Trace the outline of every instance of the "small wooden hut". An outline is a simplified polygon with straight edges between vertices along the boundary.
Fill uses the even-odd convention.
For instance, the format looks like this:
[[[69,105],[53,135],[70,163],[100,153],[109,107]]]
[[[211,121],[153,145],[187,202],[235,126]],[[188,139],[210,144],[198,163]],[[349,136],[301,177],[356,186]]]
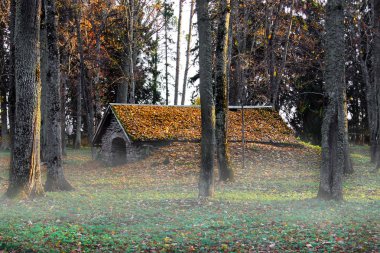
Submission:
[[[109,165],[117,165],[138,160],[147,155],[152,149],[152,147],[175,141],[188,142],[199,142],[201,135],[201,118],[200,107],[194,106],[169,106],[147,105],[115,104],[110,104],[105,113],[98,127],[93,140],[93,145],[99,149],[98,158]],[[244,132],[246,142],[296,143],[293,132],[285,123],[277,112],[266,108],[262,109],[258,109],[254,107],[248,107],[244,109]],[[238,107],[234,107],[230,109],[228,116],[228,140],[234,142],[242,140],[242,110]]]

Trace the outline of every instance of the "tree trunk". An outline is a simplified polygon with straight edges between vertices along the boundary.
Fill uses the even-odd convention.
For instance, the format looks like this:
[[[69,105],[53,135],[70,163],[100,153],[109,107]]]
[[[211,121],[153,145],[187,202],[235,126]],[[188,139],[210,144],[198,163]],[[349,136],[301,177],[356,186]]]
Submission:
[[[135,63],[134,58],[134,48],[133,46],[135,42],[134,41],[134,17],[135,13],[134,2],[136,0],[130,0],[129,13],[129,19],[130,25],[128,33],[129,35],[129,59],[130,69],[129,75],[131,86],[130,103],[135,104],[135,86],[134,67]]]
[[[229,44],[230,10],[231,12],[230,0],[222,0],[220,3],[220,18],[218,26],[216,45],[216,71],[215,75],[216,95],[215,103],[216,123],[216,131],[217,157],[219,168],[219,176],[221,181],[233,180],[233,171],[230,164],[228,153],[227,133],[228,97],[228,85],[227,72],[229,60],[228,58]]]
[[[283,76],[284,73],[287,60],[289,44],[290,40],[290,35],[292,30],[293,24],[293,17],[292,15],[294,7],[295,1],[296,0],[292,0],[292,2],[290,10],[290,19],[288,29],[286,35],[285,42],[285,46],[280,64],[279,65],[278,70],[275,76],[273,81],[274,83],[274,87],[272,88],[271,99],[273,104],[275,108],[275,110],[279,111],[280,109],[279,99],[280,87]]]
[[[128,86],[129,65],[129,61],[128,53],[126,53],[127,57],[128,59],[125,59],[123,69],[123,73],[124,77],[122,81],[123,82],[118,85],[118,88],[116,100],[117,103],[128,103],[128,95],[129,91]]]
[[[0,92],[1,92],[0,96],[1,104],[1,145],[0,149],[3,150],[8,150],[9,148],[9,139],[8,128],[7,109],[7,103],[6,98],[7,92],[6,85],[2,80],[1,88]]]
[[[68,82],[68,78],[66,73],[65,76],[65,77],[61,79],[61,96],[60,100],[61,106],[61,113],[60,111],[61,117],[61,132],[62,148],[62,152],[63,156],[66,156],[66,130],[65,132],[66,124],[66,112],[65,108],[66,104],[66,83]],[[68,58],[66,59],[70,58],[66,56],[65,58]],[[62,61],[65,62],[67,61]]]
[[[373,57],[374,61],[373,68],[374,79],[375,97],[375,105],[376,109],[374,113],[377,128],[376,129],[376,147],[374,148],[376,160],[376,164],[375,171],[378,171],[380,167],[380,1],[374,1],[374,7],[373,5],[374,15],[374,34]]]
[[[345,145],[345,130],[346,114],[344,110],[345,72],[345,59],[344,55],[345,51],[344,32],[344,11],[343,4],[344,0],[328,0],[326,8],[326,39],[325,46],[326,54],[325,62],[326,66],[325,73],[325,92],[328,101],[325,107],[322,129],[322,162],[320,174],[320,183],[318,197],[324,199],[343,200],[343,195],[342,186],[345,161],[346,156],[344,147]]]
[[[215,113],[213,99],[212,76],[212,50],[210,50],[212,46],[211,37],[211,25],[208,11],[209,7],[208,0],[197,0],[197,15],[198,19],[199,47],[200,88],[202,128],[201,139],[201,167],[199,185],[199,197],[212,197],[214,193],[214,174],[213,170],[214,164],[214,144],[215,122]]]
[[[10,179],[7,194],[9,197],[24,196],[34,196],[43,194],[43,188],[41,182],[40,159],[40,139],[41,117],[40,105],[41,97],[41,88],[39,54],[40,12],[41,5],[40,0],[27,1],[23,0],[16,0],[15,33],[15,77],[16,91],[15,126],[14,140],[12,152],[13,157],[10,172]]]
[[[80,1],[76,0],[77,6],[77,11],[75,20],[76,24],[77,39],[79,58],[80,56],[80,74],[77,87],[77,108],[76,135],[74,147],[76,149],[80,149],[81,147],[81,139],[82,117],[82,88],[84,84],[84,61],[83,44],[81,32],[81,10]]]
[[[186,63],[184,72],[183,87],[182,94],[181,105],[184,105],[185,103],[187,86],[187,82],[189,67],[190,58],[191,46],[191,42],[193,25],[194,7],[194,0],[191,0],[190,20],[189,21],[189,32],[187,40],[186,59]]]
[[[46,26],[47,57],[46,61],[47,63],[46,69],[47,73],[46,78],[46,91],[47,123],[47,140],[45,156],[47,164],[47,178],[45,186],[45,191],[59,191],[72,190],[71,186],[64,177],[62,162],[62,147],[61,124],[61,103],[60,80],[58,38],[57,33],[56,4],[56,0],[43,0],[45,3],[45,21]]]
[[[358,26],[360,36],[365,38],[365,47],[359,49],[360,55],[360,62],[362,73],[364,83],[366,87],[367,116],[368,121],[370,144],[370,148],[371,162],[375,163],[376,157],[376,132],[377,126],[376,128],[377,123],[376,118],[376,110],[375,97],[376,91],[373,80],[371,79],[369,67],[369,63],[372,55],[370,51],[371,45],[370,38],[366,35],[365,31],[361,31],[361,26]],[[374,24],[372,24],[366,24],[370,26]]]
[[[14,131],[15,127],[15,102],[16,98],[15,89],[15,36],[15,30],[16,4],[16,0],[11,0],[10,5],[10,19],[9,23],[10,37],[10,49],[9,72],[9,86],[8,109],[9,118],[10,132],[9,130],[10,138],[10,143],[11,151],[10,164],[12,164],[13,154]]]
[[[47,49],[48,51],[47,45],[47,41],[46,20],[45,13],[43,10],[41,13],[40,37],[41,72],[41,86],[42,84],[41,93],[41,161],[45,162],[47,147],[47,103],[47,69],[48,65],[47,58],[48,60]],[[45,8],[45,0],[41,0],[41,9],[44,10]]]
[[[158,92],[159,84],[159,79],[158,81],[159,76],[158,63],[159,59],[158,56],[159,38],[159,34],[157,31],[156,36],[156,38],[155,38],[152,56],[153,69],[152,74],[152,83],[153,81],[152,88],[152,104],[157,104],[159,101],[160,103],[160,93]]]
[[[167,7],[168,9],[168,5],[166,1],[164,3],[165,7],[165,11],[164,9],[165,14],[164,19],[165,17],[164,26],[165,44],[165,96],[165,104],[168,105],[169,103],[169,91],[168,82],[169,76],[168,69],[169,65],[168,58],[168,39],[169,41],[168,34],[168,29],[169,23],[168,25],[169,20],[168,13]]]
[[[1,62],[0,73],[1,77],[0,78],[0,93],[1,115],[1,145],[0,150],[9,150],[9,136],[8,131],[7,98],[7,90],[9,86],[7,82],[6,73],[7,75],[7,70],[6,66],[7,62],[7,54],[4,42],[6,41],[5,36],[6,32],[6,28],[5,23],[1,22],[0,33],[0,58]]]
[[[180,53],[181,48],[181,33],[182,19],[183,1],[185,0],[179,0],[179,8],[178,25],[177,30],[178,28],[177,35],[177,43],[176,62],[176,66],[175,83],[174,100],[174,104],[177,105],[178,103],[179,82],[180,62],[181,58],[180,60],[181,52]]]

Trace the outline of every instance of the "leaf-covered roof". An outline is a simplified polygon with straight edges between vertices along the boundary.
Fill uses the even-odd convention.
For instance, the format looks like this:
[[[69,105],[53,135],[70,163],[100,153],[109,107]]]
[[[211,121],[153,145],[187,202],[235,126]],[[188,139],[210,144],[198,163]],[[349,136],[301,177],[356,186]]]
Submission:
[[[201,134],[201,113],[199,107],[154,106],[140,105],[130,105],[112,104],[111,109],[128,135],[134,141],[151,141],[168,140],[191,141],[196,141],[200,140]],[[290,130],[276,111],[265,109],[245,109],[245,137],[247,141],[270,142],[296,142],[296,140],[291,129]],[[242,137],[242,123],[241,110],[230,111],[228,113],[228,137],[229,141],[241,141]]]

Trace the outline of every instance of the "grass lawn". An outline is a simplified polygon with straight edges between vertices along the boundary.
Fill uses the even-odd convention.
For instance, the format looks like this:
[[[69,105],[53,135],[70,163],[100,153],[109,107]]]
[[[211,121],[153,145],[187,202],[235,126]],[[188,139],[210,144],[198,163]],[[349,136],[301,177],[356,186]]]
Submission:
[[[327,202],[313,199],[317,194],[319,179],[319,151],[311,148],[279,147],[268,145],[248,144],[245,169],[241,163],[241,146],[233,143],[230,148],[236,176],[236,182],[224,184],[217,183],[215,197],[206,201],[197,201],[197,184],[199,168],[199,149],[197,145],[180,143],[160,149],[143,161],[118,167],[110,168],[91,160],[90,150],[86,149],[79,151],[70,150],[65,161],[65,175],[76,189],[72,192],[58,193],[47,193],[45,197],[32,200],[0,200],[0,252],[184,252],[295,252],[379,252],[380,214],[380,173],[370,173],[372,166],[369,162],[368,147],[352,147],[352,156],[355,166],[355,173],[346,178],[344,185],[345,202]],[[7,186],[9,153],[0,153],[0,195],[4,194]]]

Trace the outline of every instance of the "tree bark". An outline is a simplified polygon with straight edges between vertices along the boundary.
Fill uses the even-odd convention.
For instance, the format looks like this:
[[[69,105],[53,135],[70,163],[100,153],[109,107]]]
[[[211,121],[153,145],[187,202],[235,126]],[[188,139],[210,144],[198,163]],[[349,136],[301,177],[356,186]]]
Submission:
[[[214,144],[215,122],[215,109],[213,101],[212,74],[212,53],[210,49],[212,45],[211,38],[211,24],[208,10],[209,8],[209,0],[197,0],[198,34],[199,32],[199,58],[200,88],[202,128],[201,139],[201,167],[199,185],[199,197],[212,197],[214,193],[214,174],[213,170],[214,164]]]
[[[135,17],[134,19],[135,11],[135,5],[134,0],[130,0],[129,9],[129,32],[128,30],[129,38],[129,59],[130,69],[129,76],[131,84],[131,88],[130,101],[133,104],[135,104],[135,89],[136,83],[135,85],[134,68],[135,63],[134,58],[134,23]]]
[[[10,172],[10,177],[7,195],[8,197],[25,196],[29,197],[43,194],[43,188],[41,182],[40,159],[40,139],[41,117],[40,105],[41,97],[41,85],[40,74],[39,51],[40,13],[41,4],[40,0],[27,1],[25,0],[16,0],[15,31],[15,85],[16,97],[15,120],[14,124],[15,130],[13,147],[12,152],[13,157]]]
[[[370,144],[370,148],[371,162],[375,163],[376,159],[376,133],[377,126],[376,116],[377,118],[376,109],[375,98],[376,94],[376,90],[374,85],[374,81],[371,77],[369,63],[374,60],[373,57],[373,52],[371,52],[371,39],[365,30],[362,30],[360,25],[358,26],[360,39],[365,39],[364,48],[359,48],[360,56],[360,62],[362,73],[363,79],[366,89],[367,115],[369,132]],[[371,22],[365,25],[369,27],[373,27],[375,23]],[[362,9],[369,7],[368,3],[363,3]],[[374,13],[372,10],[372,14]]]
[[[320,183],[318,197],[322,199],[343,200],[343,195],[342,187],[343,179],[343,175],[345,164],[346,155],[345,144],[345,130],[346,114],[344,110],[345,86],[345,59],[344,55],[345,51],[344,32],[344,0],[328,0],[326,8],[326,35],[325,48],[326,52],[325,65],[325,93],[327,101],[325,108],[322,129],[322,162],[320,174]]]
[[[0,27],[0,57],[1,61],[0,74],[1,74],[0,81],[0,93],[1,115],[1,145],[0,150],[9,150],[9,143],[8,122],[8,118],[7,111],[8,113],[7,100],[7,93],[9,85],[6,77],[7,71],[7,66],[6,68],[7,60],[7,54],[5,46],[6,37],[6,24],[3,22],[1,22]]]
[[[16,6],[16,0],[11,0],[10,5],[10,19],[9,23],[10,37],[10,49],[9,72],[9,86],[8,109],[9,118],[10,132],[9,130],[10,138],[10,143],[11,151],[10,164],[12,164],[13,156],[13,146],[15,123],[14,124],[15,118],[15,102],[16,98],[15,89],[15,36],[15,28]]]
[[[45,156],[47,164],[47,178],[45,186],[45,191],[59,191],[72,190],[72,188],[65,178],[62,163],[62,147],[61,124],[61,107],[60,76],[60,72],[59,68],[60,64],[59,57],[57,28],[57,19],[56,0],[43,0],[45,3],[45,15],[47,51],[46,68],[47,73],[46,78],[46,102],[47,120],[46,124],[47,128],[47,139]]]
[[[215,102],[216,124],[216,139],[217,157],[219,168],[219,177],[221,181],[226,181],[233,180],[233,171],[230,165],[228,152],[227,133],[228,129],[227,128],[228,102],[228,85],[227,72],[229,60],[228,54],[229,48],[229,41],[230,13],[231,11],[230,0],[221,0],[219,9],[220,15],[217,34],[216,47],[216,68],[215,79],[216,97]]]
[[[373,68],[374,79],[375,97],[375,106],[376,110],[374,111],[376,123],[376,146],[374,149],[376,160],[376,164],[375,171],[378,171],[380,167],[380,1],[373,1],[374,6],[373,7],[374,12],[373,17],[374,15],[374,34],[373,57],[374,61]]]
[[[164,3],[164,9],[165,7],[164,13],[165,11],[164,18],[165,18],[164,25],[165,44],[165,104],[168,105],[169,103],[169,86],[168,88],[169,82],[169,76],[168,69],[169,65],[168,58],[168,39],[169,41],[168,33],[169,19],[170,19],[168,15],[168,4],[165,0]]]
[[[78,83],[77,88],[77,108],[76,135],[74,147],[76,149],[80,149],[81,147],[81,143],[82,113],[82,91],[84,83],[84,61],[83,44],[81,30],[81,8],[80,4],[78,0],[76,0],[77,8],[76,19],[75,17],[76,26],[78,50],[80,63],[80,70]]]
[[[174,104],[177,105],[178,103],[179,82],[180,63],[181,49],[181,35],[182,19],[183,1],[185,0],[179,0],[179,11],[177,33],[177,43],[176,62],[176,66],[175,83],[174,100]]]
[[[40,52],[41,58],[40,56],[41,62],[41,86],[42,84],[41,93],[41,161],[45,162],[47,146],[47,116],[47,68],[48,64],[47,59],[48,59],[47,50],[47,37],[45,13],[44,8],[45,10],[45,0],[41,0],[41,10],[42,8],[41,14],[40,37]]]
[[[3,150],[8,150],[9,148],[9,139],[8,128],[7,103],[6,98],[7,92],[6,85],[2,80],[1,88],[0,92],[1,92],[0,96],[1,104],[1,145],[0,149]]]
[[[190,0],[191,2],[190,18],[189,23],[189,31],[187,40],[186,59],[186,63],[184,72],[183,87],[182,94],[181,105],[184,105],[185,103],[187,86],[187,82],[189,67],[190,58],[191,44],[192,33],[193,25],[194,7],[194,0]]]

